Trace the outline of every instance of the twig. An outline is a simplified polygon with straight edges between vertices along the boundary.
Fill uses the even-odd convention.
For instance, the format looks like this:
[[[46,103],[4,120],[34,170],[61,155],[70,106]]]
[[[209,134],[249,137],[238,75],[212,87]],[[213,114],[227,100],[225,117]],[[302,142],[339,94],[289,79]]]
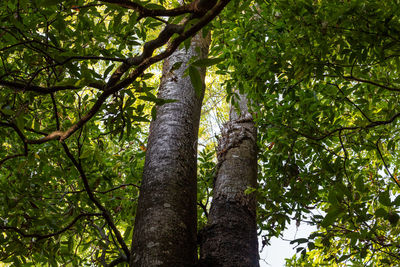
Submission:
[[[375,145],[376,145],[377,150],[380,157],[383,163],[386,170],[389,174],[391,178],[396,184],[400,189],[400,184],[398,180],[394,178],[388,167],[384,158],[379,147],[379,140],[378,140]]]
[[[0,224],[0,229],[3,230],[11,230],[18,233],[19,234],[24,237],[29,238],[35,238],[38,240],[45,239],[51,237],[56,236],[70,229],[79,219],[83,217],[102,216],[102,214],[100,213],[82,213],[75,217],[72,222],[71,222],[65,227],[53,233],[43,235],[37,234],[28,234],[24,232],[20,229],[16,227],[10,226],[1,226]]]
[[[85,190],[88,194],[89,198],[102,213],[102,215],[105,219],[107,223],[112,230],[128,259],[129,259],[130,255],[130,251],[127,246],[121,234],[117,228],[116,227],[110,213],[109,212],[97,199],[90,188],[88,180],[86,175],[81,165],[77,162],[75,158],[71,153],[68,147],[65,143],[62,143],[62,145],[66,154],[78,171],[81,177]]]
[[[362,83],[366,83],[385,89],[391,91],[400,92],[400,88],[396,88],[388,86],[381,84],[378,83],[373,81],[367,80],[360,78],[359,78],[352,76],[343,76],[344,79],[357,81]]]
[[[346,96],[340,87],[336,84],[329,83],[327,84],[332,85],[336,87],[342,94],[347,101],[351,104],[358,110],[359,110],[362,115],[371,123],[373,123],[373,122],[359,107],[351,100]]]
[[[119,263],[128,262],[128,259],[123,255],[121,255],[121,256],[112,261],[111,263],[106,266],[109,267],[117,266]]]

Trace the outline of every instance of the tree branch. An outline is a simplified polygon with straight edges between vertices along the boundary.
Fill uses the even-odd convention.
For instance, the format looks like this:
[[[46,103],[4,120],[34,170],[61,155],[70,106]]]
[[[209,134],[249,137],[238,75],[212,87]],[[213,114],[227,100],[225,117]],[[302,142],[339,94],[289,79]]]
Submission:
[[[208,217],[208,213],[206,205],[205,205],[200,201],[196,203],[198,204],[197,205],[202,208],[203,211],[207,219]]]
[[[0,126],[4,126],[13,128],[23,143],[24,148],[24,152],[13,155],[8,156],[1,160],[0,163],[0,167],[5,162],[10,159],[20,157],[29,155],[28,154],[28,145],[25,137],[21,130],[18,127],[18,126],[13,123],[10,123],[0,122]]]
[[[112,261],[111,263],[106,266],[109,267],[117,266],[119,263],[128,262],[128,260],[126,256],[122,255],[121,256]]]
[[[175,33],[179,33],[185,26],[169,24],[165,28],[155,40],[150,41],[144,45],[144,50],[141,56],[132,58],[128,60],[129,64],[124,63],[114,72],[104,90],[88,113],[84,115],[81,119],[64,132],[60,131],[56,131],[43,138],[36,140],[28,140],[28,144],[41,144],[53,140],[58,139],[62,142],[83,126],[88,121],[99,111],[102,105],[109,96],[128,86],[138,78],[147,68],[171,55],[179,46],[184,41],[195,34],[217,16],[230,1],[231,0],[221,0],[194,25],[186,31],[181,33],[168,46],[165,51],[155,56],[151,56],[154,50],[159,47],[168,42],[169,38]],[[122,82],[117,83],[120,78],[131,67],[128,65],[138,65]]]
[[[329,83],[328,84],[336,87],[342,94],[345,99],[358,110],[359,110],[359,111],[370,123],[374,122],[357,106],[357,105],[345,95],[343,91],[337,84]]]
[[[54,93],[50,93],[53,106],[54,115],[56,122],[56,126],[57,130],[60,130],[60,123],[58,114],[57,105],[55,99]]]
[[[80,218],[85,217],[98,216],[102,216],[102,214],[100,213],[83,213],[81,214],[80,214],[76,217],[65,227],[53,233],[43,235],[37,234],[28,234],[24,232],[20,229],[16,227],[10,226],[4,226],[0,225],[0,229],[3,230],[11,230],[18,233],[19,234],[24,237],[29,238],[35,238],[38,240],[45,239],[51,237],[56,236],[70,229]]]
[[[15,155],[11,155],[7,156],[1,160],[0,161],[0,166],[1,168],[2,164],[8,160],[19,157],[27,156],[24,154],[13,154]]]
[[[390,91],[400,92],[400,88],[396,88],[380,84],[376,82],[355,77],[351,75],[352,76],[344,76],[342,77],[348,80],[350,80],[357,81],[363,83],[367,83]]]
[[[366,128],[367,129],[382,125],[386,125],[391,123],[399,117],[400,117],[400,113],[397,113],[388,120],[384,121],[374,121],[367,125],[363,127],[362,126],[342,127],[333,130],[321,136],[314,136],[304,133],[301,132],[287,125],[282,125],[290,129],[297,134],[298,134],[306,138],[316,141],[320,141],[332,135],[337,132],[345,130],[355,130],[362,129]]]
[[[400,184],[398,180],[394,178],[388,167],[384,158],[379,147],[379,140],[378,140],[375,145],[377,149],[379,155],[383,163],[386,170],[390,176],[392,180],[396,183],[396,184],[400,189]]]
[[[48,94],[53,93],[58,91],[82,89],[82,87],[80,87],[72,85],[59,86],[43,87],[19,82],[15,82],[0,80],[0,86],[9,87],[14,89],[18,91],[30,91],[35,92],[41,94]],[[92,83],[88,86],[101,90],[104,86],[100,83]]]
[[[141,64],[145,59],[153,55],[154,50],[162,46],[167,43],[172,35],[176,33],[182,33],[184,29],[184,25],[167,24],[157,38],[146,43],[144,45],[143,51],[141,55],[129,59],[123,64],[117,68],[111,76],[107,84],[107,88],[114,86],[120,79],[122,75],[127,72],[131,66]]]
[[[105,219],[107,223],[112,230],[128,259],[129,259],[130,255],[130,251],[127,246],[121,234],[114,223],[114,222],[111,215],[107,209],[100,203],[94,195],[89,185],[89,183],[86,175],[80,163],[78,163],[74,156],[71,153],[68,147],[65,143],[61,143],[68,157],[78,171],[81,177],[85,190],[88,194],[89,198],[102,213],[102,215]]]
[[[115,4],[122,7],[130,9],[132,9],[138,12],[140,16],[139,18],[147,17],[162,16],[170,16],[168,17],[182,15],[188,13],[194,13],[195,11],[193,7],[196,1],[190,4],[186,4],[176,8],[172,9],[149,9],[137,3],[129,1],[130,0],[101,0],[101,2]]]

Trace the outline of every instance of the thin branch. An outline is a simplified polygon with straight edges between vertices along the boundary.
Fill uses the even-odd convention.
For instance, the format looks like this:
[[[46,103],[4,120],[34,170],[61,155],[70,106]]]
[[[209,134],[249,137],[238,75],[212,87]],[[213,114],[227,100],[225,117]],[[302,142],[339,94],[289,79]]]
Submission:
[[[7,161],[11,159],[19,157],[23,157],[27,155],[24,154],[13,154],[15,155],[11,155],[7,156],[1,160],[0,161],[0,167]]]
[[[43,235],[39,234],[28,234],[16,227],[10,226],[4,226],[0,225],[0,229],[3,230],[10,230],[16,232],[22,236],[28,238],[35,238],[38,240],[45,239],[51,237],[56,236],[70,229],[79,219],[83,217],[102,216],[102,214],[100,213],[84,213],[80,214],[71,221],[68,225],[61,229],[53,233]]]
[[[169,17],[182,15],[188,13],[194,13],[194,3],[183,5],[179,7],[172,9],[149,9],[135,2],[132,2],[128,0],[101,0],[101,2],[114,4],[122,7],[134,10],[138,12],[140,16],[140,18],[146,17],[163,16],[171,16]]]
[[[111,189],[104,191],[94,191],[95,193],[106,194],[113,191],[117,190],[121,188],[124,188],[128,186],[132,186],[137,188],[140,189],[140,185],[139,187],[138,185],[131,183],[127,184],[123,184]]]
[[[132,183],[128,183],[130,184],[122,184],[116,187],[103,191],[93,190],[94,193],[102,194],[106,194],[122,188],[122,189],[129,186],[132,186],[137,188],[140,189],[140,186]],[[78,194],[86,191],[83,189],[81,190],[74,191],[60,192],[55,192],[59,194],[63,193],[62,194],[64,195],[69,194]]]
[[[126,256],[125,255],[121,255],[121,256],[117,258],[107,265],[107,267],[110,267],[117,266],[119,263],[128,262],[128,260]]]
[[[208,213],[206,205],[204,205],[200,200],[198,203],[197,201],[198,207],[199,205],[202,209],[207,219],[208,217]]]
[[[380,157],[383,163],[386,170],[389,174],[392,180],[396,183],[399,188],[400,188],[400,184],[398,180],[394,178],[388,167],[384,158],[379,147],[379,140],[378,140],[375,145],[376,145],[377,150]]]
[[[47,94],[57,92],[57,91],[72,90],[82,89],[83,87],[74,86],[74,85],[57,86],[45,87],[29,84],[27,84],[19,82],[15,82],[0,80],[0,86],[9,87],[14,89],[18,91],[30,91],[35,92],[41,94]],[[101,90],[104,86],[100,83],[92,83],[88,86]]]
[[[335,129],[321,136],[313,136],[299,131],[287,125],[282,125],[290,129],[297,134],[298,134],[308,139],[310,139],[316,141],[320,141],[332,135],[337,132],[345,130],[355,130],[361,128],[359,127],[343,127]]]
[[[33,43],[37,43],[37,44],[49,47],[60,51],[63,52],[64,50],[60,48],[53,46],[47,43],[43,43],[37,40],[28,40],[20,42],[9,46],[1,48],[0,51],[1,52],[3,52],[4,51],[20,45],[25,45]],[[4,28],[3,30],[5,30]]]
[[[126,63],[128,59],[122,58],[107,57],[97,56],[71,56],[73,57],[69,57],[64,60],[63,61],[48,65],[41,68],[36,71],[35,72],[32,76],[31,80],[35,79],[43,70],[45,70],[59,66],[61,66],[71,61],[78,60],[76,61],[91,60],[97,60],[121,62]],[[103,85],[99,83],[98,86],[94,82],[93,84],[97,86],[93,86],[91,86],[98,89],[102,89]]]
[[[332,85],[336,87],[342,94],[347,101],[351,104],[358,110],[359,110],[362,115],[371,123],[373,122],[357,105],[345,95],[343,91],[337,84],[329,83],[327,84]]]
[[[37,130],[25,127],[24,128],[26,131],[41,135],[47,136],[49,134],[41,131],[37,131]]]
[[[53,106],[55,121],[56,119],[56,129],[59,130],[60,130],[60,123],[57,109],[57,105],[55,99],[54,93],[52,93],[50,94]]]
[[[348,159],[348,153],[344,145],[342,138],[342,130],[340,130],[339,133],[339,140],[343,151],[345,156],[344,159],[343,166],[346,177],[349,183],[350,183],[350,180],[348,175],[346,166],[346,162]]]
[[[89,185],[88,179],[82,167],[75,158],[70,151],[68,147],[65,143],[62,143],[62,145],[66,154],[80,174],[85,190],[88,194],[89,198],[102,213],[102,215],[105,219],[107,223],[112,230],[127,257],[128,257],[129,260],[130,255],[130,251],[127,246],[121,234],[114,223],[114,222],[111,215],[107,209],[100,203],[94,195]]]
[[[332,135],[337,132],[345,130],[353,130],[366,129],[373,128],[377,126],[386,125],[391,123],[397,119],[399,116],[400,118],[400,113],[397,113],[388,120],[382,121],[374,121],[371,123],[363,127],[362,126],[342,127],[333,130],[321,136],[314,136],[304,133],[301,132],[287,125],[282,124],[283,126],[288,128],[290,129],[297,134],[298,134],[304,137],[312,140],[319,141],[324,139]]]
[[[2,164],[8,160],[19,157],[27,156],[28,154],[28,145],[25,137],[21,130],[18,127],[18,126],[13,123],[10,123],[0,122],[0,126],[4,126],[13,128],[23,143],[24,148],[24,152],[13,155],[8,156],[1,160],[0,163],[0,168]]]
[[[400,88],[396,88],[388,86],[381,84],[378,83],[373,81],[367,80],[360,78],[359,78],[352,76],[344,76],[342,77],[348,80],[350,80],[357,81],[362,83],[366,83],[385,89],[391,91],[400,92]]]

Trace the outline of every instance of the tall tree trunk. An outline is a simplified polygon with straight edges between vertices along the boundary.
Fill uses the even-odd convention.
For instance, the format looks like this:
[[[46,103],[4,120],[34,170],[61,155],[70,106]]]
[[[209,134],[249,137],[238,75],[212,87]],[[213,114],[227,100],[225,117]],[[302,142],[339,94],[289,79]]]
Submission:
[[[218,147],[218,170],[214,187],[212,203],[207,226],[201,233],[201,259],[200,266],[259,266],[258,245],[256,223],[256,201],[253,194],[246,194],[245,190],[249,187],[255,188],[257,184],[257,157],[256,130],[251,115],[248,111],[246,97],[240,96],[239,106],[241,111],[240,115],[231,108],[230,121],[224,125]]]
[[[137,211],[132,244],[131,266],[178,266],[193,266],[197,259],[196,239],[197,227],[196,199],[197,157],[197,140],[202,101],[204,92],[199,96],[195,91],[188,76],[184,77],[184,72],[190,59],[195,56],[206,57],[208,52],[209,38],[203,38],[198,33],[192,40],[190,48],[177,50],[169,58],[164,61],[163,70],[158,96],[162,99],[173,99],[177,101],[157,107],[157,117],[151,124],[144,169]],[[205,68],[200,71],[204,84]],[[174,70],[178,61],[183,63],[179,68]]]

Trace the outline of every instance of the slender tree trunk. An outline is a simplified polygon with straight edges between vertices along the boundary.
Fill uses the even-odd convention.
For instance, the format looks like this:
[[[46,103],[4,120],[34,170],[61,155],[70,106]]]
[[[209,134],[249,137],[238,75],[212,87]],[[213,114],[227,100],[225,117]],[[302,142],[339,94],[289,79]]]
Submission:
[[[151,124],[143,176],[135,223],[132,245],[131,266],[141,266],[145,267],[160,266],[193,266],[197,259],[196,239],[197,233],[196,193],[197,163],[197,140],[202,101],[204,93],[197,95],[191,83],[189,76],[184,77],[184,72],[190,59],[195,56],[205,57],[208,52],[209,38],[205,39],[199,34],[192,38],[191,48],[178,50],[164,61],[162,77],[158,97],[162,99],[173,99],[177,101],[157,107],[157,117]],[[204,84],[205,69],[201,69],[201,75]],[[179,68],[174,70],[178,61],[183,63]]]
[[[218,170],[214,187],[212,203],[207,226],[201,234],[201,257],[200,266],[259,266],[258,245],[256,223],[256,201],[253,194],[246,194],[245,190],[250,187],[255,188],[257,184],[257,156],[256,131],[251,115],[248,111],[246,98],[240,95],[239,107],[241,111],[239,115],[231,108],[230,121],[224,125],[218,148]]]

